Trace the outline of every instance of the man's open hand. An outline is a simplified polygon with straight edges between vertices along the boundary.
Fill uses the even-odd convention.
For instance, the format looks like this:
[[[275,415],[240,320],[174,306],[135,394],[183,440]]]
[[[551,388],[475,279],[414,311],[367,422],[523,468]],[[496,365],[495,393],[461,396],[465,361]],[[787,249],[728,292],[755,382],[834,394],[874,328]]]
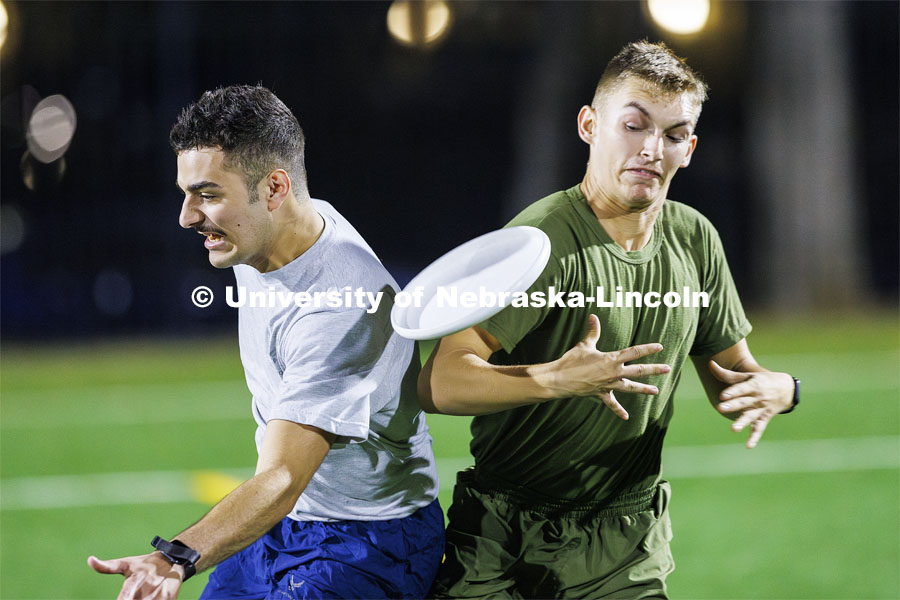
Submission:
[[[590,314],[588,331],[584,339],[558,359],[554,365],[558,385],[564,387],[570,396],[598,396],[608,408],[621,418],[627,420],[628,414],[615,398],[614,390],[632,393],[654,395],[659,393],[659,389],[655,386],[634,381],[628,379],[668,373],[672,370],[668,364],[638,364],[626,365],[624,364],[658,352],[664,348],[658,343],[643,344],[611,352],[602,352],[595,349],[600,337],[600,323],[596,315]]]
[[[790,407],[792,403],[794,384],[792,377],[785,373],[763,372],[741,372],[728,370],[711,360],[708,365],[711,372],[718,380],[730,385],[721,392],[719,398],[721,402],[715,407],[722,414],[739,413],[732,425],[732,431],[739,432],[752,423],[751,434],[746,444],[747,448],[754,448],[762,436],[771,418]]]
[[[180,589],[184,572],[182,566],[172,564],[157,551],[146,555],[107,560],[100,560],[93,556],[88,557],[88,565],[99,573],[110,574],[121,574],[126,577],[117,600],[175,600]]]

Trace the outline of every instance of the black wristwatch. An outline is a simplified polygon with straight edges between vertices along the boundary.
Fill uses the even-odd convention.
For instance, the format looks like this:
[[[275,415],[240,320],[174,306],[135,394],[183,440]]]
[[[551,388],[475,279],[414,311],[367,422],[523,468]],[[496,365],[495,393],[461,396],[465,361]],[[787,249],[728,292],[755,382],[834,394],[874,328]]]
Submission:
[[[800,395],[800,380],[795,377],[792,377],[794,384],[794,392],[791,406],[780,413],[781,414],[786,414],[792,412],[799,403]]]
[[[182,565],[184,569],[184,574],[183,581],[185,581],[196,573],[196,563],[200,558],[201,554],[176,539],[170,542],[156,535],[151,542],[152,546],[163,554],[168,560],[174,564]]]

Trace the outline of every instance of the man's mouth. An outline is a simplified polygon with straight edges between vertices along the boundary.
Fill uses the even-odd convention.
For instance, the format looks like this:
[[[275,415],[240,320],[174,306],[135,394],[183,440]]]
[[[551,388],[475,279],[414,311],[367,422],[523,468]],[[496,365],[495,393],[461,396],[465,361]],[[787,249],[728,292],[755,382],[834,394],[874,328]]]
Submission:
[[[657,178],[661,179],[661,174],[657,171],[652,169],[642,168],[629,168],[628,171],[640,177],[648,178]]]
[[[205,248],[212,250],[217,249],[224,245],[226,236],[217,232],[207,231],[198,231],[198,233],[206,237],[204,244]]]

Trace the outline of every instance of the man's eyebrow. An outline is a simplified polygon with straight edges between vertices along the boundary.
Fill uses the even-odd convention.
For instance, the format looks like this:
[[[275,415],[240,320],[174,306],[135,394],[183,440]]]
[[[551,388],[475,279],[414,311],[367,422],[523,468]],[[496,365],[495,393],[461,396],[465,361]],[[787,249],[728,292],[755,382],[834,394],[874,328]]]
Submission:
[[[195,193],[207,189],[213,188],[217,189],[221,189],[221,186],[213,182],[209,181],[200,181],[202,182],[195,183],[188,186],[186,191],[190,193]],[[179,191],[183,191],[180,185],[176,180],[176,186]]]
[[[676,123],[667,128],[666,131],[668,131],[679,128],[680,127],[688,125],[692,125],[690,120],[685,120]]]
[[[649,118],[650,116],[648,111],[636,101],[631,101],[624,106],[634,108],[638,110],[645,116]]]
[[[624,106],[627,107],[635,108],[648,118],[650,118],[649,112],[641,105],[635,101],[631,101]],[[666,130],[667,131],[680,127],[691,124],[691,120],[685,120],[676,123],[668,127]]]

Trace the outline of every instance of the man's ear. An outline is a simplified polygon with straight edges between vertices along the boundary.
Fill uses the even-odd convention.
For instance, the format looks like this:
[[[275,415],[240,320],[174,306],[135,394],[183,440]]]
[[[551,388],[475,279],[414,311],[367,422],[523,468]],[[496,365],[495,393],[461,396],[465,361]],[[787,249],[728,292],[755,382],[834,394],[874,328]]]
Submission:
[[[586,105],[581,108],[578,114],[578,133],[581,140],[590,145],[593,141],[594,131],[597,124],[596,121],[597,115],[595,111],[591,106]]]
[[[282,169],[276,169],[268,174],[263,182],[265,187],[264,192],[269,212],[278,209],[287,198],[290,193],[292,187],[290,178],[286,171]]]
[[[686,167],[690,164],[691,157],[696,147],[698,139],[696,135],[692,135],[689,141],[689,147],[686,155],[680,165],[680,169]]]

